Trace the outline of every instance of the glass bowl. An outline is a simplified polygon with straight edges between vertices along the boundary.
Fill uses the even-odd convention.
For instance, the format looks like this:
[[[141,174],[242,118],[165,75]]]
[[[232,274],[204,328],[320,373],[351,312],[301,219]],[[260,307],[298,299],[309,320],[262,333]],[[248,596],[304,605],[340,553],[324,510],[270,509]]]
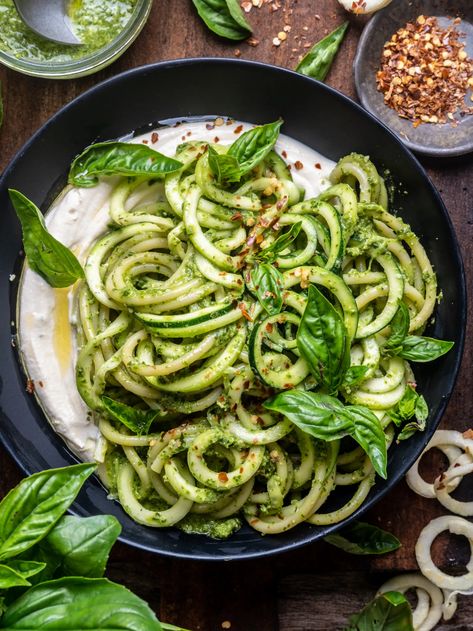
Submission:
[[[77,59],[63,61],[49,60],[33,60],[16,57],[0,49],[0,63],[12,69],[25,74],[38,77],[56,79],[67,79],[79,77],[94,73],[104,68],[121,56],[134,41],[141,31],[147,20],[154,0],[137,0],[136,4],[129,22],[116,38],[100,49]]]

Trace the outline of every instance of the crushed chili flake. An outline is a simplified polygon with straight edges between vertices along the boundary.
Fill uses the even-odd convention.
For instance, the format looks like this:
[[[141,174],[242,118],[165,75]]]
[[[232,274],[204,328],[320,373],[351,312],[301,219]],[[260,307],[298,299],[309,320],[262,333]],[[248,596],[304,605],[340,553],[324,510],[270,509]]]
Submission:
[[[300,161],[296,161],[294,164],[294,165],[297,170],[301,170],[304,166],[302,162]]]
[[[151,136],[151,142],[154,144],[158,142],[159,138],[159,136],[157,132],[153,132]]]
[[[322,168],[320,163],[315,163],[315,168],[320,170]]]
[[[234,129],[234,133],[237,134],[241,133],[242,129],[243,131],[243,126],[241,125],[239,125]]]
[[[214,143],[218,143],[220,140],[221,139],[217,136],[215,136],[214,141]]]
[[[228,480],[228,475],[224,472],[220,472],[219,471],[218,476],[219,481],[223,482],[227,482]]]
[[[384,46],[380,69],[376,75],[378,90],[384,93],[384,101],[402,117],[411,120],[415,127],[423,123],[457,123],[453,116],[455,114],[462,116],[473,113],[473,107],[468,107],[465,102],[473,72],[473,59],[469,58],[460,39],[464,35],[453,26],[440,27],[437,18],[420,15],[414,23],[408,23],[396,32]]]
[[[35,384],[33,380],[29,379],[28,378],[26,385],[26,392],[29,394],[33,394],[35,391]]]
[[[239,308],[244,318],[249,321],[252,322],[253,320],[251,316],[247,310],[246,307],[245,303],[242,302],[238,304],[238,308]]]

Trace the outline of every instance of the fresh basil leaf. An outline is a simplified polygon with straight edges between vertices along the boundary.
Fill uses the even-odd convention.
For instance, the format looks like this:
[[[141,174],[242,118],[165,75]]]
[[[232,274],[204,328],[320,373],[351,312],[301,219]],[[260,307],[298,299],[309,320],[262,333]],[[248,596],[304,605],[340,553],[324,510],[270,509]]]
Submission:
[[[87,518],[70,516],[63,517],[39,545],[60,562],[54,572],[54,577],[67,576],[76,576],[98,578],[103,576],[110,551],[121,531],[121,527],[116,518],[110,515],[99,515]]]
[[[402,398],[394,408],[388,411],[388,415],[398,427],[405,425],[397,438],[398,441],[405,440],[411,436],[417,431],[424,431],[429,412],[428,406],[423,396],[418,394],[412,386],[408,385]],[[406,424],[404,423],[414,418],[418,419]]]
[[[345,22],[331,33],[314,45],[298,64],[295,71],[323,82],[328,73],[345,35],[349,23]]]
[[[8,560],[5,564],[10,568],[24,576],[24,578],[30,578],[41,572],[47,565],[43,562],[32,561],[26,560]]]
[[[321,385],[331,394],[337,390],[343,378],[343,365],[347,350],[346,343],[346,330],[342,318],[333,306],[314,285],[310,285],[308,292],[308,301],[297,332],[297,346],[302,356],[307,362],[313,375]]]
[[[5,630],[78,631],[92,630],[97,631],[111,630],[116,631],[162,631],[162,627],[155,615],[146,603],[137,596],[122,586],[103,579],[69,577],[47,582],[34,586],[9,605],[0,622],[0,628]]]
[[[324,539],[325,541],[351,554],[361,555],[384,554],[391,552],[399,548],[401,545],[400,541],[392,534],[370,524],[362,522],[355,522],[333,534],[327,535]]]
[[[90,188],[97,184],[99,175],[105,176],[111,175],[159,177],[177,171],[183,166],[181,162],[166,156],[143,144],[120,142],[104,142],[94,144],[85,149],[83,153],[76,157],[72,163],[69,174],[69,183],[79,187]]]
[[[344,412],[349,414],[353,423],[353,428],[350,434],[355,441],[359,444],[368,455],[375,470],[383,479],[387,479],[387,453],[386,438],[382,427],[377,417],[368,408],[361,406],[347,406]]]
[[[344,406],[337,398],[324,394],[295,389],[282,392],[264,403],[264,407],[284,415],[303,431],[318,439],[330,441],[350,436],[362,447],[369,457],[376,471],[381,477],[386,478],[387,456],[386,440],[384,432],[378,418],[367,408],[360,406]]]
[[[17,556],[34,545],[48,534],[74,500],[86,479],[95,471],[95,464],[80,464],[58,469],[47,470],[31,476],[23,480],[7,494],[0,504],[0,559],[5,560]]]
[[[409,311],[406,305],[401,301],[395,315],[390,324],[391,330],[391,334],[385,346],[387,348],[395,348],[401,345],[408,334],[410,323],[410,318]]]
[[[72,285],[75,281],[84,276],[82,268],[76,257],[70,250],[51,235],[45,226],[43,216],[35,204],[18,191],[9,189],[9,195],[14,208],[22,226],[23,244],[30,268],[39,274],[53,287],[66,287]]]
[[[242,40],[249,36],[252,32],[252,28],[245,19],[238,0],[193,0],[193,3],[196,8],[199,15],[209,29],[213,32],[222,37],[232,40]]]
[[[0,589],[9,589],[13,587],[27,587],[31,585],[26,576],[12,568],[6,565],[0,564]]]
[[[282,252],[295,240],[300,232],[302,224],[300,221],[296,223],[292,224],[291,228],[285,234],[281,234],[271,245],[258,253],[259,258],[268,262],[273,262],[278,256]]]
[[[279,120],[275,122],[256,127],[242,134],[229,148],[227,154],[236,158],[240,167],[240,172],[242,176],[249,172],[263,160],[273,148],[278,138],[283,121]]]
[[[453,347],[454,342],[419,336],[407,336],[403,341],[401,347],[395,354],[409,361],[420,362],[427,362],[432,361],[447,353]]]
[[[352,421],[342,414],[344,406],[339,400],[331,396],[302,390],[295,389],[282,392],[264,403],[265,408],[283,414],[292,422],[303,431],[318,439],[329,441],[340,439],[349,434],[352,428]]]
[[[361,612],[350,617],[350,624],[344,631],[414,631],[411,609],[407,600],[400,592],[388,592],[379,596],[366,606]]]
[[[225,185],[226,183],[237,182],[241,179],[240,167],[237,159],[229,154],[219,154],[212,146],[208,146],[208,152],[209,166],[216,179],[219,184]]]
[[[277,315],[281,310],[283,302],[282,296],[283,282],[283,278],[281,272],[271,264],[263,263],[261,264],[256,264],[251,271],[250,278],[249,288],[255,295],[260,303],[269,315]]]
[[[342,384],[344,388],[352,388],[356,386],[364,380],[367,373],[369,369],[368,366],[357,365],[349,367],[343,378],[343,384]]]
[[[101,399],[105,409],[113,419],[117,420],[137,435],[148,434],[151,424],[159,417],[160,412],[156,410],[143,410],[132,407],[106,396],[102,396]]]

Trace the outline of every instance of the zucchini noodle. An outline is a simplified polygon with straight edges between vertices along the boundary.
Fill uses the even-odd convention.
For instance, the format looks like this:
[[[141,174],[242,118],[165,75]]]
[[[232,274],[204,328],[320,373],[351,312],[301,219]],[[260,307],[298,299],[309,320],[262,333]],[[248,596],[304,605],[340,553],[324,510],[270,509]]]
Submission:
[[[304,521],[317,525],[335,524],[358,510],[376,480],[373,467],[365,452],[349,439],[326,442],[312,438],[281,415],[267,411],[262,405],[269,396],[290,388],[317,390],[317,383],[296,345],[296,333],[307,303],[307,286],[312,283],[320,288],[342,316],[351,348],[351,365],[367,368],[361,380],[339,392],[345,402],[369,407],[379,419],[389,447],[395,435],[388,412],[399,403],[415,376],[406,361],[383,351],[391,332],[390,325],[402,301],[410,312],[410,332],[422,332],[432,314],[437,298],[436,277],[424,249],[407,224],[388,211],[386,187],[374,164],[366,157],[354,153],[341,159],[331,174],[330,187],[315,199],[305,199],[283,158],[272,150],[237,186],[221,186],[210,169],[207,143],[191,141],[178,146],[175,157],[184,167],[162,179],[119,178],[110,198],[110,229],[90,247],[85,265],[85,278],[76,291],[79,353],[76,368],[77,386],[106,442],[106,483],[131,517],[142,525],[160,527],[177,525],[192,532],[194,522],[216,536],[228,536],[245,521],[262,534],[281,533]],[[274,260],[283,277],[281,313],[268,315],[248,286],[250,269],[279,236],[287,234],[296,223],[301,231]],[[104,396],[152,419],[151,424],[141,434],[128,428],[105,405]],[[335,489],[349,486],[348,499],[340,505]],[[227,147],[214,144],[222,154]]]

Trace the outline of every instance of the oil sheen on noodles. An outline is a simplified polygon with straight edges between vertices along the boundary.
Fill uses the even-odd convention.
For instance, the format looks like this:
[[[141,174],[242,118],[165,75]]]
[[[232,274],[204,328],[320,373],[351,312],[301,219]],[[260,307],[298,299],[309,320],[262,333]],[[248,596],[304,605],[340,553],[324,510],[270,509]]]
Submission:
[[[407,362],[398,357],[384,358],[379,350],[388,335],[386,328],[402,299],[411,313],[410,333],[422,330],[433,311],[437,295],[435,275],[419,239],[400,218],[389,213],[385,184],[368,157],[352,154],[342,159],[330,174],[331,186],[315,199],[304,199],[283,158],[273,151],[235,193],[218,186],[212,176],[204,143],[193,141],[180,145],[175,156],[185,165],[181,172],[167,176],[164,182],[121,179],[109,199],[111,229],[92,245],[85,265],[86,279],[77,293],[80,327],[77,381],[80,395],[95,414],[107,446],[107,482],[133,520],[148,526],[163,527],[178,524],[191,530],[194,522],[211,532],[210,524],[228,524],[227,535],[237,528],[242,517],[261,534],[281,533],[304,521],[318,525],[333,524],[349,516],[362,504],[375,480],[372,464],[359,446],[340,451],[339,441],[321,442],[296,428],[288,419],[263,409],[263,402],[290,381],[291,387],[300,386],[310,379],[308,366],[298,353],[294,338],[307,300],[305,290],[310,282],[320,286],[340,308],[351,340],[351,363],[368,367],[362,383],[342,393],[347,402],[369,407],[381,421],[389,446],[395,434],[387,412],[400,401],[414,376]],[[256,242],[262,250],[300,221],[301,233],[275,261],[284,277],[283,308],[278,316],[268,316],[247,288],[244,265],[246,250]],[[149,434],[133,434],[104,412],[103,394],[139,409],[157,411]],[[352,488],[349,501],[334,509],[325,509],[327,499],[339,485]],[[268,225],[275,227],[270,236],[262,233]]]

